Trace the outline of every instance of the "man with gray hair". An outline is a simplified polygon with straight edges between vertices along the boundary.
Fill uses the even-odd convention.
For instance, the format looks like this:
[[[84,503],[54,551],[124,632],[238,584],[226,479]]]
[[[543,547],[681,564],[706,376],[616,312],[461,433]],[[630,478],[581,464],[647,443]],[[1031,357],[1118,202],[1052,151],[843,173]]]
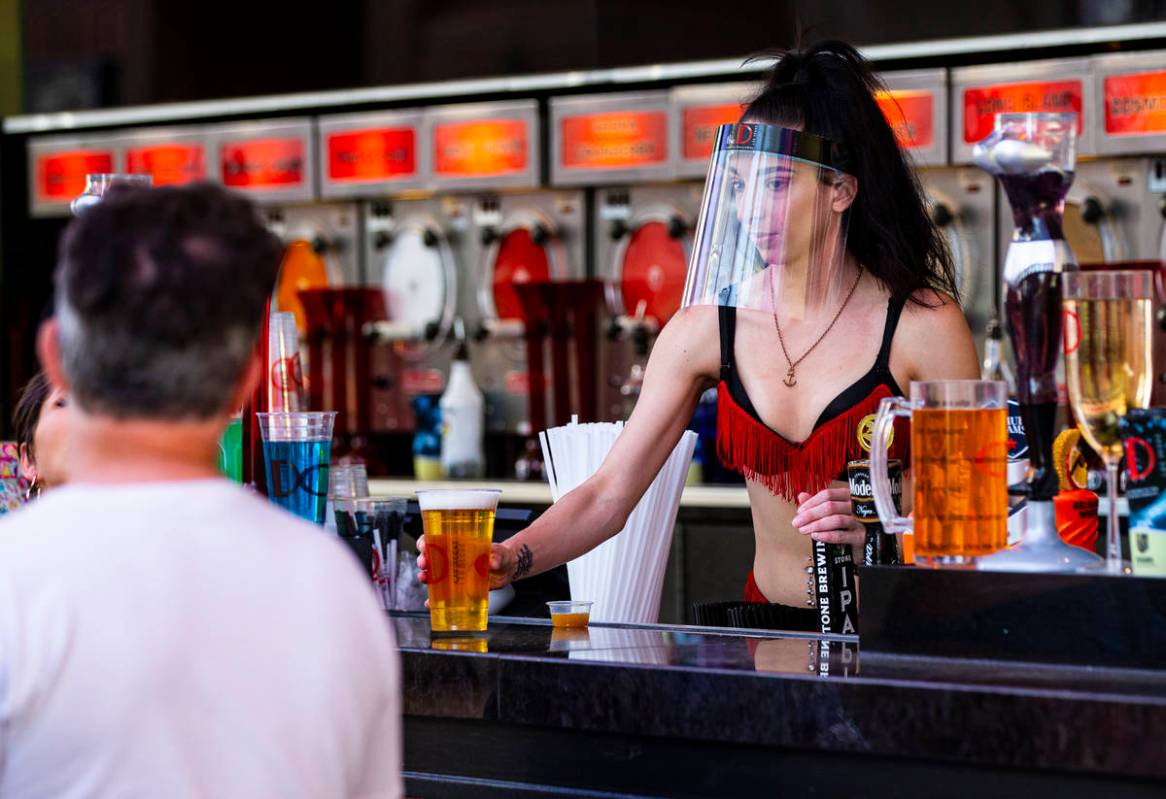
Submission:
[[[41,327],[37,348],[52,383],[69,391],[74,413],[68,434],[68,484],[0,523],[0,797],[399,797],[401,751],[399,668],[389,626],[356,562],[338,541],[216,475],[217,441],[233,410],[242,405],[259,376],[252,353],[282,253],[248,201],[210,185],[186,188],[114,189],[64,231],[56,275],[56,318]]]

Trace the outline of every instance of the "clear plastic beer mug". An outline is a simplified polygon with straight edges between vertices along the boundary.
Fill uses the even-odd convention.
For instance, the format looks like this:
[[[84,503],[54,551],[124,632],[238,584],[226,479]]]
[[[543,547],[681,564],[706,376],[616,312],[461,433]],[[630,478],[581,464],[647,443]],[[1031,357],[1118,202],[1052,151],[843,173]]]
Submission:
[[[1005,548],[1007,532],[1007,384],[999,381],[967,380],[911,382],[910,399],[886,398],[881,401],[872,437],[871,476],[877,512],[886,532],[914,534],[915,560],[922,565],[975,568],[977,558]],[[897,515],[893,504],[887,469],[887,450],[896,417],[907,417],[911,419],[910,458],[913,487],[913,519]]]
[[[426,543],[426,556],[429,562],[429,600],[432,632],[478,632],[486,630],[489,587],[489,562],[496,509],[501,491],[489,489],[453,489],[449,490],[423,490],[417,492]]]

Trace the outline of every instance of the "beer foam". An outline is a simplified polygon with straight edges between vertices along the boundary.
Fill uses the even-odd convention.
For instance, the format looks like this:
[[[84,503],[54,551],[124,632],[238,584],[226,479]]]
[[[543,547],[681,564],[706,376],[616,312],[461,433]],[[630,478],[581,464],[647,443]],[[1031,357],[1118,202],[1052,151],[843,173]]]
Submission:
[[[448,489],[442,490],[417,491],[417,496],[421,512],[433,510],[496,510],[501,490]]]

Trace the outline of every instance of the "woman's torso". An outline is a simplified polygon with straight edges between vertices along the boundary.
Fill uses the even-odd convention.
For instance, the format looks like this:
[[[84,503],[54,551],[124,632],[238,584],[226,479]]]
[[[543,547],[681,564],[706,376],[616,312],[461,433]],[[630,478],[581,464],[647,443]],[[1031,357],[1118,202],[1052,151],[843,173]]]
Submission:
[[[724,342],[727,313],[730,317],[732,349],[726,374],[726,353],[722,352],[718,445],[723,457],[746,474],[756,540],[754,575],[758,587],[768,600],[796,607],[807,607],[808,572],[813,542],[790,524],[797,511],[797,494],[803,490],[811,495],[830,485],[842,486],[846,460],[863,455],[856,436],[859,421],[874,410],[880,397],[895,394],[909,381],[905,366],[895,360],[893,342],[901,308],[871,279],[834,327],[797,369],[795,386],[787,386],[783,381],[789,368],[780,347],[772,316],[758,311],[720,310],[719,335]],[[822,326],[806,325],[783,332],[790,356],[798,359],[820,334]],[[731,440],[722,437],[731,428]]]

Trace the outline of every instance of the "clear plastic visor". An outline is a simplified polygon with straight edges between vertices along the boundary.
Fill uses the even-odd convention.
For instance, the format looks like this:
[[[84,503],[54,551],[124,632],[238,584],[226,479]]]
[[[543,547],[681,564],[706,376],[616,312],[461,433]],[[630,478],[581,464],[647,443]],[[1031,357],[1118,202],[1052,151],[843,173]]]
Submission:
[[[845,275],[847,212],[857,192],[857,180],[835,167],[832,143],[817,136],[771,125],[738,124],[722,126],[710,164],[682,305],[725,305],[769,311],[777,307],[787,316],[799,318],[807,307],[831,302],[850,287],[841,285]]]

